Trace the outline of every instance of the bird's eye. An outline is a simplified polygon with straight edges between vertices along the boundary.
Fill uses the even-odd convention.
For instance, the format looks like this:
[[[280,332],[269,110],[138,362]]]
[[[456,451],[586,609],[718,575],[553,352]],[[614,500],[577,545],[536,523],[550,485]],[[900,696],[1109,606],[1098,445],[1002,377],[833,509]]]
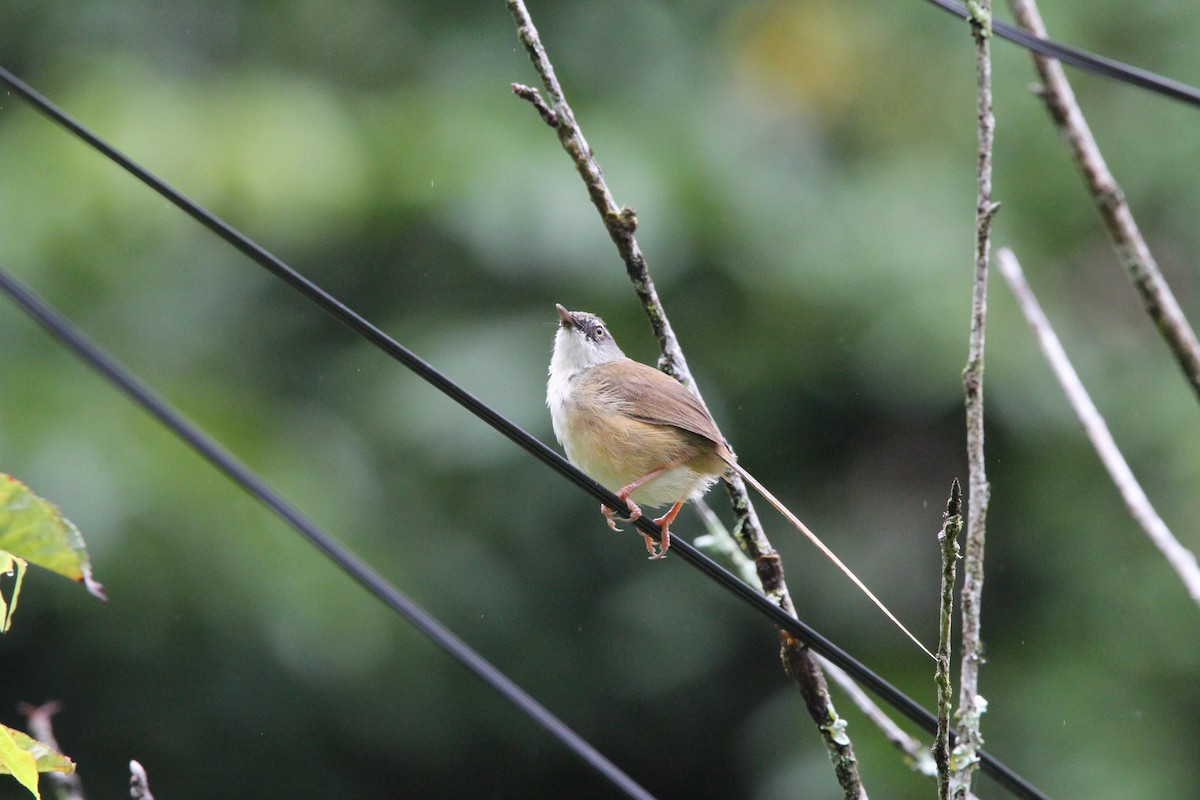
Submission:
[[[605,338],[606,332],[603,326],[595,326],[593,334],[595,339],[598,340]]]

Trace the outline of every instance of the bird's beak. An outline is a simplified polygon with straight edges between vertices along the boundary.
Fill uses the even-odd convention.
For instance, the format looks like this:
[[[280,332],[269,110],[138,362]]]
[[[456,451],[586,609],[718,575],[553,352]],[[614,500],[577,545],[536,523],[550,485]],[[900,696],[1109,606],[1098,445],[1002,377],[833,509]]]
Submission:
[[[556,309],[560,318],[562,327],[575,327],[577,324],[576,320],[570,311],[568,311],[562,304],[556,304]]]

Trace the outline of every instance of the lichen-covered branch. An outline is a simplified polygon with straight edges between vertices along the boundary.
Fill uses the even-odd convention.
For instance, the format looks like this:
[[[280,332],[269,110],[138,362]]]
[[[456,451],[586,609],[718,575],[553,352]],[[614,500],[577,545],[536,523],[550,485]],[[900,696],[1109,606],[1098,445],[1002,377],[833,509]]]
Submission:
[[[1059,62],[1036,53],[1032,56],[1042,82],[1040,94],[1067,144],[1091,193],[1115,248],[1141,298],[1144,307],[1168,345],[1195,393],[1200,397],[1200,343],[1164,278],[1134,218],[1121,188],[1110,171],[1079,107],[1070,84]],[[1047,37],[1047,31],[1034,0],[1008,0],[1018,23],[1038,36]]]
[[[978,133],[976,231],[975,262],[967,364],[963,373],[967,434],[968,474],[968,514],[964,550],[964,583],[962,591],[963,639],[958,714],[957,743],[953,754],[951,783],[955,797],[965,797],[969,792],[983,740],[978,723],[987,705],[978,692],[978,673],[982,658],[981,617],[986,519],[990,490],[985,471],[983,380],[989,258],[992,219],[999,206],[992,201],[992,164],[995,123],[992,106],[990,43],[991,0],[979,0],[972,8],[971,26],[976,44],[977,111]]]
[[[928,746],[896,723],[855,681],[845,670],[821,656],[816,656],[823,671],[845,694],[860,711],[885,737],[902,756],[907,764],[915,771],[932,777],[936,775],[934,761]],[[710,556],[723,560],[742,579],[761,590],[754,563],[745,553],[735,547],[719,519],[703,500],[693,501],[710,532],[694,542],[695,546],[708,552]]]
[[[915,771],[925,775],[932,776],[936,774],[935,766],[929,748],[924,742],[908,733],[887,714],[855,681],[851,676],[835,664],[819,656],[820,662],[825,673],[848,697],[851,701],[884,736],[903,757],[905,762]]]
[[[617,205],[566,98],[523,0],[506,0],[520,39],[543,83],[548,100],[544,102],[536,89],[514,83],[513,92],[531,103],[541,118],[554,130],[587,187],[588,193],[620,255],[660,347],[659,367],[681,381],[700,397],[680,345],[670,325],[647,268],[646,261],[635,236],[637,217],[632,209]],[[823,675],[814,655],[797,639],[780,630],[781,658],[786,670],[798,686],[811,716],[821,733],[846,800],[865,800],[867,794],[861,783],[853,748],[829,695]],[[725,483],[737,519],[735,534],[744,551],[753,559],[765,596],[790,615],[796,616],[778,554],[764,534],[743,480],[735,474]]]
[[[961,506],[962,494],[959,482],[956,478],[952,483],[951,492],[938,538],[941,547],[942,563],[939,626],[939,640],[935,681],[937,689],[937,717],[938,725],[933,748],[933,759],[936,765],[938,784],[939,800],[947,800],[950,796],[950,779],[951,765],[949,745],[950,717],[952,701],[951,665],[953,599],[957,569],[957,562],[960,555],[958,536],[962,528]]]

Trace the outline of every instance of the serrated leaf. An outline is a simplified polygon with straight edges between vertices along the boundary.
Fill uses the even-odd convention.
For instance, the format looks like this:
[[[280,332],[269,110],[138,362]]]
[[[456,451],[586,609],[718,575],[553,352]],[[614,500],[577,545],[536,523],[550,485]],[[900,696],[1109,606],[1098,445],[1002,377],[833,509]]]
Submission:
[[[39,497],[20,481],[0,472],[0,548],[39,566],[83,583],[90,593],[102,600],[107,599],[103,586],[93,578],[89,555],[80,532],[53,504]]]
[[[35,755],[19,746],[13,735],[13,730],[0,725],[0,771],[10,773],[39,800],[40,796],[38,789],[38,770]]]

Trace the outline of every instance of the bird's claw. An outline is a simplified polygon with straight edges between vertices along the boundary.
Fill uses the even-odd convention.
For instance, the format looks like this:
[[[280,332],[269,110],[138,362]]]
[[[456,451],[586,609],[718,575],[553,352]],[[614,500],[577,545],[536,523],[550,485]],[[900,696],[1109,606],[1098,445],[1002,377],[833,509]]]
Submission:
[[[650,553],[649,560],[659,560],[664,558],[666,554],[666,549],[657,549],[658,542],[654,537],[647,534],[642,534],[646,545],[647,551]]]
[[[616,511],[604,505],[601,506],[601,512],[605,516],[608,526],[615,531],[621,531],[622,529],[617,527],[616,522],[634,522],[642,516],[642,512],[639,506],[633,501],[627,498],[623,498],[626,502],[630,513],[628,517],[622,517],[618,516]]]
[[[667,514],[653,521],[661,526],[661,534],[660,539],[656,541],[652,536],[643,533],[647,549],[650,554],[649,560],[660,560],[664,558],[670,545],[669,530],[670,521]]]

